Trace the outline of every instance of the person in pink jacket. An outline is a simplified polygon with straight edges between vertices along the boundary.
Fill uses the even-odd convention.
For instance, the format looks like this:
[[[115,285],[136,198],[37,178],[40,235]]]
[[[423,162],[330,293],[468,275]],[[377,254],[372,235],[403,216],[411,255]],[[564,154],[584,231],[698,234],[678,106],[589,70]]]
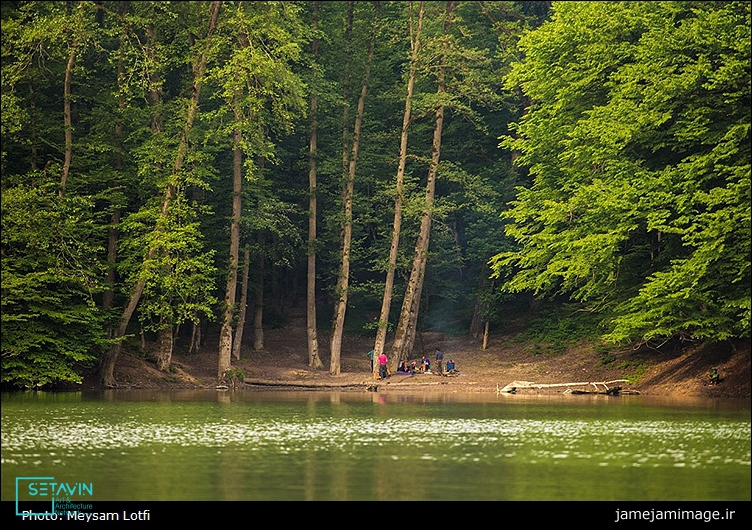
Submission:
[[[383,353],[378,357],[379,365],[379,373],[380,379],[385,379],[387,376],[387,357],[385,353]]]

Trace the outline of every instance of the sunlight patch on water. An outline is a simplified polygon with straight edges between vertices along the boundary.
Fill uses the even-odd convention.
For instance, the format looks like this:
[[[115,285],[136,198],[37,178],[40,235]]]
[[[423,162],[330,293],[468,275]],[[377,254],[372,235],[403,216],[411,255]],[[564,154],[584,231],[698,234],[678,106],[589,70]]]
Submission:
[[[737,422],[720,425],[695,421],[609,421],[461,419],[353,419],[319,418],[301,421],[261,420],[196,423],[187,422],[151,424],[130,419],[121,423],[109,424],[58,418],[44,423],[18,422],[5,423],[2,432],[2,462],[13,463],[20,461],[42,465],[44,461],[60,463],[66,458],[112,451],[125,455],[136,449],[164,452],[175,447],[202,447],[240,452],[275,451],[281,454],[315,451],[344,452],[355,455],[372,455],[370,448],[380,447],[379,452],[393,459],[408,458],[431,461],[440,453],[445,460],[466,461],[481,461],[500,458],[531,462],[549,461],[563,464],[593,460],[593,465],[604,466],[612,465],[628,467],[750,465],[749,423]],[[722,444],[707,443],[711,440],[723,440]],[[438,451],[426,453],[427,446]]]

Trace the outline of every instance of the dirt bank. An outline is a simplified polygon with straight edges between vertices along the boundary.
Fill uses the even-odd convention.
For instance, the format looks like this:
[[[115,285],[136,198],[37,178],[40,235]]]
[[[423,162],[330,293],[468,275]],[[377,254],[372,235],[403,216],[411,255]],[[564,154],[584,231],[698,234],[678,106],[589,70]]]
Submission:
[[[394,376],[384,381],[375,381],[369,374],[370,365],[366,354],[373,346],[371,337],[345,336],[341,358],[341,374],[330,376],[327,338],[321,334],[319,339],[324,369],[316,370],[309,368],[304,324],[298,320],[285,327],[264,332],[264,350],[253,352],[251,339],[243,348],[240,360],[233,360],[233,368],[243,373],[243,388],[307,388],[394,391],[411,390],[453,392],[495,392],[514,381],[528,381],[541,384],[608,381],[627,379],[628,383],[616,383],[626,391],[648,395],[750,398],[750,340],[665,351],[627,349],[598,354],[591,345],[583,344],[553,353],[522,341],[513,335],[492,337],[486,349],[468,337],[453,337],[438,333],[424,333],[415,350],[431,353],[437,347],[443,351],[446,359],[453,359],[461,373],[455,377],[442,377],[438,375]],[[148,353],[138,348],[126,348],[118,362],[116,377],[120,388],[153,389],[217,388],[217,338],[210,336],[200,352],[188,355],[175,353],[170,373],[159,371]],[[718,368],[723,379],[719,385],[708,385],[708,375],[713,368]],[[83,384],[84,389],[100,389],[95,378],[88,375]],[[565,392],[567,387],[557,387],[546,392]],[[540,390],[519,390],[519,392],[540,392]]]

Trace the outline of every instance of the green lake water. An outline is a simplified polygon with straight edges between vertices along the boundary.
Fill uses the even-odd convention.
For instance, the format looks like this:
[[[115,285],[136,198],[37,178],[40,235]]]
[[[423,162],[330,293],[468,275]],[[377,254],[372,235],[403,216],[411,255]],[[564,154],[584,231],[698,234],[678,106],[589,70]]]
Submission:
[[[750,400],[687,399],[661,400],[638,396],[565,395],[391,394],[348,392],[306,392],[110,391],[102,393],[22,393],[2,395],[2,501],[30,495],[25,477],[53,477],[56,483],[89,485],[93,491],[82,493],[90,499],[106,501],[444,500],[563,501],[750,500]]]

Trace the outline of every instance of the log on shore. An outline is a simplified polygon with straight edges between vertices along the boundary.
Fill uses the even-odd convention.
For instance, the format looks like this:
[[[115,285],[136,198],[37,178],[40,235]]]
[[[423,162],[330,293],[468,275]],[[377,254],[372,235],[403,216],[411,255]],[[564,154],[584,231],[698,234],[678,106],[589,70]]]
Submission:
[[[601,391],[600,387],[603,387],[603,392],[606,393],[610,390],[609,385],[612,385],[616,383],[625,383],[629,380],[622,379],[609,381],[591,382],[552,383],[548,384],[537,383],[526,381],[514,381],[511,383],[500,389],[496,388],[498,393],[514,393],[519,389],[537,389],[561,387],[586,386],[592,386],[596,392]],[[585,393],[581,391],[580,393]]]

